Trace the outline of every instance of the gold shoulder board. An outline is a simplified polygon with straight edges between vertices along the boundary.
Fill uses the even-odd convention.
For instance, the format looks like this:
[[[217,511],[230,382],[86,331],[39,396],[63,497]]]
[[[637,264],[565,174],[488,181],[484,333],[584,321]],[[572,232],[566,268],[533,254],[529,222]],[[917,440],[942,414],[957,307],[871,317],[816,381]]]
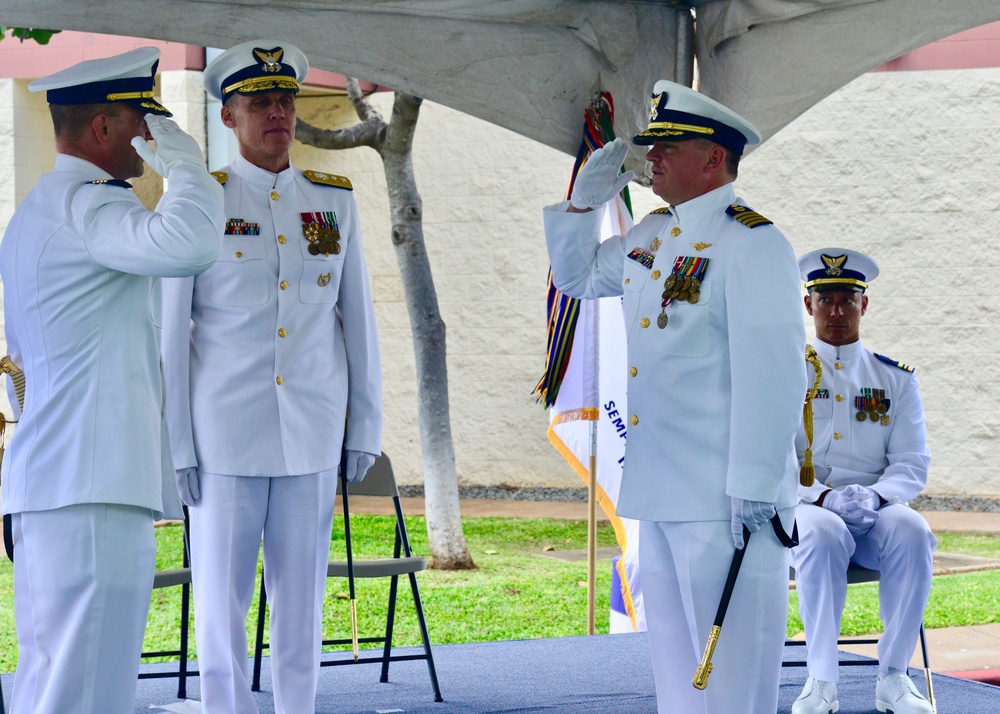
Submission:
[[[221,185],[225,185],[228,179],[228,173],[221,171],[215,171],[211,172],[211,174]]]
[[[773,225],[773,222],[760,214],[745,206],[737,204],[732,204],[726,209],[726,213],[742,224],[750,228],[755,228],[764,225]]]
[[[348,190],[354,190],[351,182],[347,177],[310,170],[305,170],[303,173],[304,177],[315,184],[325,185]]]
[[[668,207],[662,207],[649,212],[652,214],[666,214],[670,213],[670,208]]]

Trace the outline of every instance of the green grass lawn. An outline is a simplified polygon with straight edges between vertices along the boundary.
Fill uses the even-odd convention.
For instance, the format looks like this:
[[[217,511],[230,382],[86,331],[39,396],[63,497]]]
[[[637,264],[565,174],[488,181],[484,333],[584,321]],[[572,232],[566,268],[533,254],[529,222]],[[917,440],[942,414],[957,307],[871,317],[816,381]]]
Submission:
[[[543,555],[543,549],[569,550],[586,548],[586,526],[584,522],[495,518],[467,518],[462,522],[477,571],[425,571],[417,576],[433,644],[586,635],[586,562],[565,562]],[[935,577],[925,621],[929,628],[1000,622],[1000,570]],[[148,650],[172,649],[176,646],[180,596],[179,587],[154,592],[144,646]],[[352,535],[355,558],[384,556],[386,543],[391,549],[393,520],[390,516],[352,516]],[[6,559],[0,560],[0,672],[14,671],[17,655],[13,616],[12,565]],[[844,617],[844,634],[865,634],[881,630],[877,614],[877,584],[852,585]],[[356,589],[360,636],[379,635],[388,592],[387,580],[358,581]],[[350,637],[350,626],[346,579],[329,580],[323,630],[327,637]],[[939,550],[1000,558],[1000,539],[966,534],[941,534]],[[181,528],[175,524],[157,529],[158,568],[179,567],[181,560]],[[401,584],[395,640],[397,644],[419,644],[419,633],[408,589]],[[611,577],[610,560],[598,561],[596,600],[597,632],[607,633]],[[418,516],[406,519],[414,551],[421,556],[428,553],[424,519]],[[795,591],[790,593],[789,635],[801,630]],[[615,546],[614,533],[606,523],[598,529],[598,546]],[[343,533],[337,533],[340,519],[335,522],[332,558],[343,558]],[[248,622],[248,643],[252,646],[257,604],[253,604]],[[192,640],[192,658],[197,656]]]

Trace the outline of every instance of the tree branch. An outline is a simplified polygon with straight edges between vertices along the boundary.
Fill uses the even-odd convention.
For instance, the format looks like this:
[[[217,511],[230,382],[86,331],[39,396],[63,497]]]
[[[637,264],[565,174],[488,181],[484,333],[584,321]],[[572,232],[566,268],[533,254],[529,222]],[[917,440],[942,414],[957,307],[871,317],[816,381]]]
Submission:
[[[354,78],[348,78],[346,85],[347,92],[356,113],[361,122],[347,129],[330,130],[317,128],[298,118],[296,126],[296,138],[304,144],[327,150],[335,150],[369,146],[381,154],[387,128],[387,124],[378,111],[367,101],[362,92],[358,80]]]

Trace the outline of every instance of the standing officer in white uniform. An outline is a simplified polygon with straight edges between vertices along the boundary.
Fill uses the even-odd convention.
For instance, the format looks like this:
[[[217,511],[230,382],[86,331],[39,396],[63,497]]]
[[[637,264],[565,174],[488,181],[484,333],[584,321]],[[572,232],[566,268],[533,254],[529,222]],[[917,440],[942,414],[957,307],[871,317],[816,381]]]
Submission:
[[[219,255],[223,194],[206,169],[198,144],[165,117],[170,113],[152,98],[159,51],[148,46],[105,59],[87,61],[29,84],[30,91],[47,91],[58,150],[54,171],[44,175],[15,213],[0,245],[6,337],[9,354],[26,375],[25,405],[3,461],[2,511],[12,515],[16,623],[20,651],[11,705],[18,714],[120,714],[133,711],[137,673],[155,569],[154,516],[180,517],[166,437],[159,352],[160,276],[191,276],[208,268]],[[124,180],[143,174],[143,158],[170,183],[155,212],[146,210]],[[155,154],[145,141],[156,139]]]
[[[203,708],[206,714],[249,714],[258,711],[249,688],[245,620],[252,599],[259,547],[263,539],[265,581],[271,613],[270,645],[276,713],[301,714],[313,711],[319,671],[322,609],[341,444],[346,443],[348,480],[360,480],[381,450],[381,373],[374,314],[363,251],[358,213],[347,178],[294,168],[288,158],[296,127],[295,95],[308,70],[308,60],[295,45],[264,38],[241,44],[222,53],[205,69],[204,82],[209,95],[222,100],[221,121],[236,134],[239,156],[218,178],[224,185],[227,222],[220,261],[203,275],[164,286],[164,357],[170,399],[168,406],[173,453],[182,497],[191,507],[195,616]]]
[[[654,192],[671,205],[647,216],[626,235],[599,242],[597,208],[617,194],[633,175],[620,173],[627,146],[620,138],[594,153],[577,177],[570,201],[544,209],[547,244],[556,287],[570,296],[588,298],[623,294],[628,345],[630,426],[617,514],[640,521],[640,569],[660,714],[771,714],[776,710],[781,657],[787,612],[787,555],[770,521],[776,510],[786,532],[791,531],[797,473],[794,446],[806,385],[802,361],[805,331],[797,308],[797,273],[793,249],[772,223],[743,204],[731,186],[745,145],[760,141],[759,132],[736,113],[691,89],[667,80],[655,84],[649,126],[632,141],[647,146]],[[715,668],[706,691],[691,685],[714,618],[735,547],[743,547],[743,524],[753,531],[714,658]]]
[[[886,629],[878,644],[879,677],[876,689],[876,708],[902,714],[928,714],[933,710],[906,674],[919,634],[931,585],[936,539],[924,519],[906,505],[926,486],[930,455],[927,445],[923,411],[913,368],[865,349],[859,338],[860,321],[868,306],[866,288],[879,272],[876,262],[864,254],[840,248],[826,248],[806,254],[798,261],[807,292],[804,306],[814,320],[817,338],[814,344],[822,365],[822,382],[813,404],[815,484],[800,487],[800,504],[796,509],[801,544],[792,550],[801,615],[805,626],[809,679],[793,707],[794,714],[826,714],[837,711],[838,654],[837,643],[847,591],[846,570],[851,563],[880,571],[880,611]],[[796,446],[801,458],[808,444],[802,433]]]

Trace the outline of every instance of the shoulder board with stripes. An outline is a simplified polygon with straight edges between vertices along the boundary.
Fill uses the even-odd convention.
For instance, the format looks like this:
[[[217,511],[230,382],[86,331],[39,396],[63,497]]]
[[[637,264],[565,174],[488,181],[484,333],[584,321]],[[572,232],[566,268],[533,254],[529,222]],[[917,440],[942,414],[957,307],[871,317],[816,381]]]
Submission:
[[[668,207],[661,207],[650,212],[650,214],[669,214],[670,212],[670,208]]]
[[[348,190],[354,190],[351,182],[347,177],[309,170],[303,171],[304,177],[315,184],[325,185]]]
[[[211,174],[221,185],[225,185],[228,179],[228,173],[221,171],[215,171],[211,172]]]
[[[108,185],[122,188],[131,189],[132,185],[127,181],[115,179],[98,179],[87,182],[88,184],[95,185]]]
[[[747,207],[736,204],[732,204],[726,209],[726,213],[742,224],[750,228],[755,228],[764,225],[773,225],[772,221]]]
[[[907,372],[914,372],[915,367],[897,361],[877,353],[873,353],[876,358],[883,362]]]

